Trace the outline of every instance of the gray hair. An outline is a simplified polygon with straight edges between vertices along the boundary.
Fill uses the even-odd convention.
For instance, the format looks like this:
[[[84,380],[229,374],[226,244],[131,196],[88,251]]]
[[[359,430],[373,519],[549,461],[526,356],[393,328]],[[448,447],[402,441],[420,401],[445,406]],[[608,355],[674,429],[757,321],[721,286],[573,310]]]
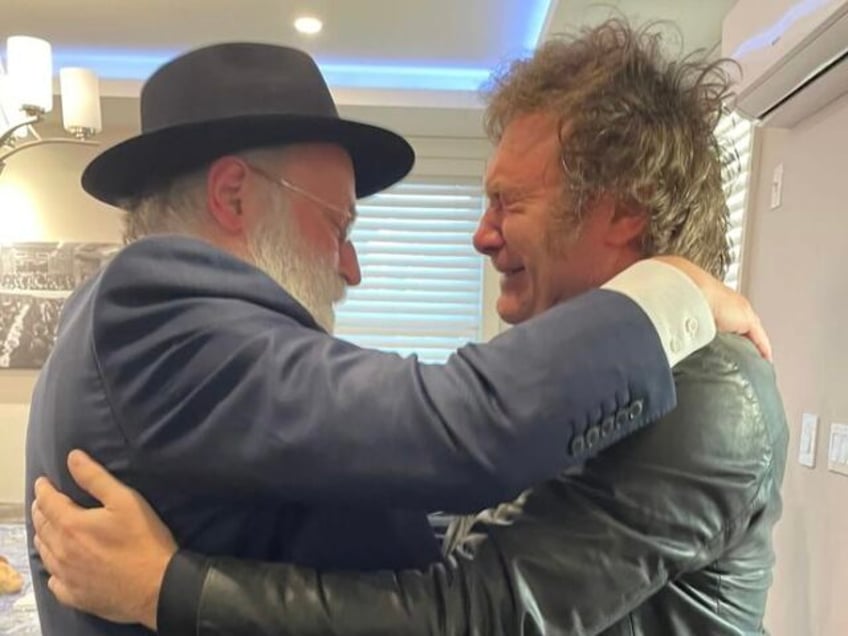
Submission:
[[[548,112],[559,118],[561,162],[568,175],[562,199],[575,204],[561,207],[569,221],[581,222],[585,202],[606,191],[623,204],[647,211],[650,223],[643,237],[643,255],[672,254],[682,255],[721,279],[731,259],[727,238],[728,212],[722,177],[735,174],[734,154],[714,133],[732,92],[731,60],[711,60],[704,50],[675,61],[667,57],[662,45],[662,32],[655,23],[634,29],[625,19],[613,18],[599,25],[548,40],[530,58],[518,60],[495,77],[490,88],[486,125],[489,136],[497,142],[511,121],[522,114]]]
[[[123,242],[127,244],[148,236],[159,234],[171,234],[198,235],[206,219],[206,187],[210,163],[189,173],[179,175],[170,181],[140,196],[119,201],[118,205],[124,211],[123,222]],[[249,150],[232,154],[248,162],[270,169],[281,162],[287,149],[283,147],[270,147]]]

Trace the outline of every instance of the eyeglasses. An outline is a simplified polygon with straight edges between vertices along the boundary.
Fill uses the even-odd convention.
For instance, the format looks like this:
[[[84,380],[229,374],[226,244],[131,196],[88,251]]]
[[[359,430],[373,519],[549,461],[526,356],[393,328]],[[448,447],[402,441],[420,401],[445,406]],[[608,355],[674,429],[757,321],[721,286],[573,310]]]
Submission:
[[[350,235],[355,217],[355,213],[328,202],[322,198],[282,178],[275,177],[268,172],[258,166],[245,162],[249,169],[273,184],[296,193],[318,205],[325,216],[336,229],[339,242],[343,244],[350,240]]]

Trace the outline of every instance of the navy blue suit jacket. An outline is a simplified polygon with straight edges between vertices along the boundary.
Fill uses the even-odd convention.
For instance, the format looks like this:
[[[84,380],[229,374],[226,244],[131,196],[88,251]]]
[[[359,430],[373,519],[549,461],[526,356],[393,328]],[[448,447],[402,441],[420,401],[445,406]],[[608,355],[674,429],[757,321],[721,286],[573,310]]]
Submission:
[[[562,305],[482,345],[468,344],[443,365],[423,365],[413,358],[366,350],[327,335],[292,297],[257,269],[203,242],[183,237],[154,237],[130,245],[66,303],[55,348],[40,375],[33,398],[27,444],[27,503],[35,477],[43,474],[82,505],[97,505],[70,480],[65,459],[71,448],[83,448],[147,498],[185,548],[208,554],[293,562],[320,568],[363,569],[421,567],[439,558],[423,510],[471,512],[507,499],[669,411],[675,399],[671,374],[655,330],[639,307],[621,294],[597,290]],[[30,549],[37,600],[44,635],[146,633],[141,627],[113,625],[60,606],[46,588],[47,575],[34,549]],[[592,447],[571,442],[611,413],[637,401],[641,415],[604,434]]]

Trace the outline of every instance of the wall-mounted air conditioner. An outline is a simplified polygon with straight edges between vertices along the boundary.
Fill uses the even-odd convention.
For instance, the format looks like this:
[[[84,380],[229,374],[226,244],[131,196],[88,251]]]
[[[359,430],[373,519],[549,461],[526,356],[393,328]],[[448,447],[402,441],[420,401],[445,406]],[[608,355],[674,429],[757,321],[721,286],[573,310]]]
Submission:
[[[741,63],[742,80],[737,86],[737,109],[769,126],[790,127],[812,114],[848,91],[848,0],[739,0],[723,21],[722,53]]]

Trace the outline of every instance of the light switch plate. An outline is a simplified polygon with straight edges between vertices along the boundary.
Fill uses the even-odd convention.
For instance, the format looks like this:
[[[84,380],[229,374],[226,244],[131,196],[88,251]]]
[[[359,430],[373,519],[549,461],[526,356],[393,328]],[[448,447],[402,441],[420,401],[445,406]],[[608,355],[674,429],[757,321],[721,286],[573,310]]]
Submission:
[[[770,208],[773,210],[779,208],[782,203],[782,193],[784,169],[783,163],[779,163],[774,169],[771,187],[771,201]]]
[[[848,475],[848,424],[840,423],[831,423],[830,438],[828,453],[828,466],[829,470],[846,475]]]
[[[817,441],[817,430],[819,419],[817,415],[809,413],[804,413],[802,417],[800,440],[799,459],[799,463],[810,468],[814,468],[815,464]]]

